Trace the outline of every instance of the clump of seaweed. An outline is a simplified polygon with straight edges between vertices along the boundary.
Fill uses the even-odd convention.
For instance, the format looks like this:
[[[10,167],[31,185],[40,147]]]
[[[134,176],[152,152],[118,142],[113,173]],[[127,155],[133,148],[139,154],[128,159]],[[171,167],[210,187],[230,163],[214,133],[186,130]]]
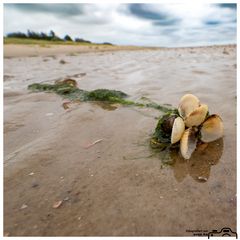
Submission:
[[[155,109],[159,110],[163,112],[167,112],[172,109],[153,102],[145,103],[136,102],[131,100],[127,99],[128,95],[122,91],[105,89],[97,89],[92,91],[88,91],[81,89],[77,88],[77,82],[72,79],[64,79],[66,80],[57,81],[53,84],[37,83],[32,84],[28,86],[29,90],[40,92],[53,92],[61,96],[66,99],[73,101],[94,101],[107,102],[111,104],[116,103],[129,106],[146,107]]]
[[[151,147],[154,148],[159,148],[160,150],[164,150],[167,148],[174,148],[180,145],[178,144],[172,145],[171,142],[171,137],[173,122],[177,116],[177,109],[174,109],[169,111],[165,114],[159,119],[153,135],[150,141]]]

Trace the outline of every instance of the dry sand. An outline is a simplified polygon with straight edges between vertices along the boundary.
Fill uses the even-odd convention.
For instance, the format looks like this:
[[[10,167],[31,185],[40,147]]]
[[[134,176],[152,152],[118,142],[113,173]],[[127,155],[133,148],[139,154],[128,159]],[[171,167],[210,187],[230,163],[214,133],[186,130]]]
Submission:
[[[15,44],[6,44],[4,47],[4,57],[6,58],[17,57],[27,57],[46,56],[50,56],[62,54],[66,54],[72,56],[73,56],[80,53],[93,52],[119,51],[124,50],[135,50],[144,49],[146,48],[142,47],[128,46],[105,45],[51,45],[44,45],[44,46],[32,44],[27,45]],[[152,48],[148,48],[145,49],[156,49]]]
[[[59,53],[55,56],[20,57],[4,58],[4,233],[10,236],[137,236],[192,236],[191,230],[202,230],[206,232],[224,227],[229,227],[236,231],[236,46],[215,47],[130,51],[79,54],[75,55]],[[27,91],[27,85],[36,82],[52,82],[69,76],[77,80],[80,88],[87,89],[105,88],[121,90],[129,94],[131,99],[137,100],[143,96],[147,97],[162,104],[167,103],[176,106],[181,96],[190,92],[198,96],[201,101],[208,104],[211,113],[217,113],[223,118],[225,129],[224,138],[208,146],[204,152],[196,152],[189,161],[184,161],[178,154],[153,151],[149,146],[149,139],[161,113],[155,110],[120,106],[110,108],[106,105],[99,105],[95,103],[75,103],[66,111],[62,106],[63,98],[50,93],[32,93]],[[166,166],[163,162],[168,158],[176,159],[173,166]],[[88,148],[84,147],[98,139],[102,141]],[[63,201],[60,207],[56,209],[52,205],[58,201]],[[61,59],[67,63],[61,64]]]

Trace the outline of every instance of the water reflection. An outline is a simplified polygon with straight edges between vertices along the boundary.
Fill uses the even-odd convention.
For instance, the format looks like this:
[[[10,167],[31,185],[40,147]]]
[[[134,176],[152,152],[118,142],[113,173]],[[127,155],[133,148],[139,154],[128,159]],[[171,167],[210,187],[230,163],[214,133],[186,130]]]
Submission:
[[[113,104],[106,102],[95,101],[91,103],[94,105],[100,107],[105,110],[110,111],[116,110],[119,106],[119,104]],[[74,107],[79,105],[82,102],[78,100],[73,100],[75,101],[65,101],[62,105],[62,106],[65,110],[69,109],[73,109]]]
[[[173,169],[175,178],[179,182],[183,181],[186,176],[189,175],[196,181],[201,182],[205,182],[209,179],[210,175],[210,171],[212,166],[217,164],[222,156],[223,148],[223,140],[222,138],[218,140],[207,144],[200,144],[192,155],[190,159],[186,160],[179,155],[179,150],[171,150],[169,155],[171,160],[171,165]]]
[[[119,106],[120,105],[106,102],[95,101],[97,102],[93,102],[93,104],[98,106],[105,110],[112,111],[116,110]]]

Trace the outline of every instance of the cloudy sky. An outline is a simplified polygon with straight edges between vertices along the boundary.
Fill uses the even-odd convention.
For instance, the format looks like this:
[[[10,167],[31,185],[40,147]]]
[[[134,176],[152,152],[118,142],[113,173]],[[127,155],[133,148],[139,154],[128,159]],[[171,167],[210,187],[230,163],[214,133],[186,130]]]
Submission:
[[[58,36],[63,37],[68,33],[72,38],[79,37],[95,42],[111,42],[115,44],[153,46],[169,46],[167,47],[206,45],[232,43],[236,43],[236,4],[199,4],[195,3],[191,4],[184,4],[4,4],[4,34],[17,31],[26,32],[29,30],[48,32],[52,29]]]

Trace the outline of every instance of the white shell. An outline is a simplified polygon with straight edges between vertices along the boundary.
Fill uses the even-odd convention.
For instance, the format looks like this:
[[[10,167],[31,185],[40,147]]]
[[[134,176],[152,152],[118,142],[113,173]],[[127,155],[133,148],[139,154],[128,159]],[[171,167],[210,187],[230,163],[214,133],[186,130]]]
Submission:
[[[202,105],[188,115],[185,120],[185,124],[187,127],[198,126],[202,123],[203,123],[206,117],[208,110],[208,106],[204,104],[202,104]]]
[[[199,107],[200,103],[198,98],[195,96],[191,94],[185,94],[180,100],[179,106],[178,110],[181,117],[182,116],[184,118],[186,117],[192,112]]]
[[[171,138],[171,143],[173,144],[179,141],[181,138],[185,129],[185,125],[183,119],[181,117],[177,117],[174,121],[172,129]]]
[[[218,115],[214,114],[207,118],[205,122],[204,122],[200,131],[201,135],[201,140],[206,143],[214,141],[222,137],[223,135],[223,124],[222,120]]]
[[[196,133],[194,128],[189,128],[184,131],[184,132],[180,142],[180,147],[181,155],[186,159],[190,159],[190,158],[192,154],[196,148],[197,143],[197,139],[195,135],[195,133]]]

